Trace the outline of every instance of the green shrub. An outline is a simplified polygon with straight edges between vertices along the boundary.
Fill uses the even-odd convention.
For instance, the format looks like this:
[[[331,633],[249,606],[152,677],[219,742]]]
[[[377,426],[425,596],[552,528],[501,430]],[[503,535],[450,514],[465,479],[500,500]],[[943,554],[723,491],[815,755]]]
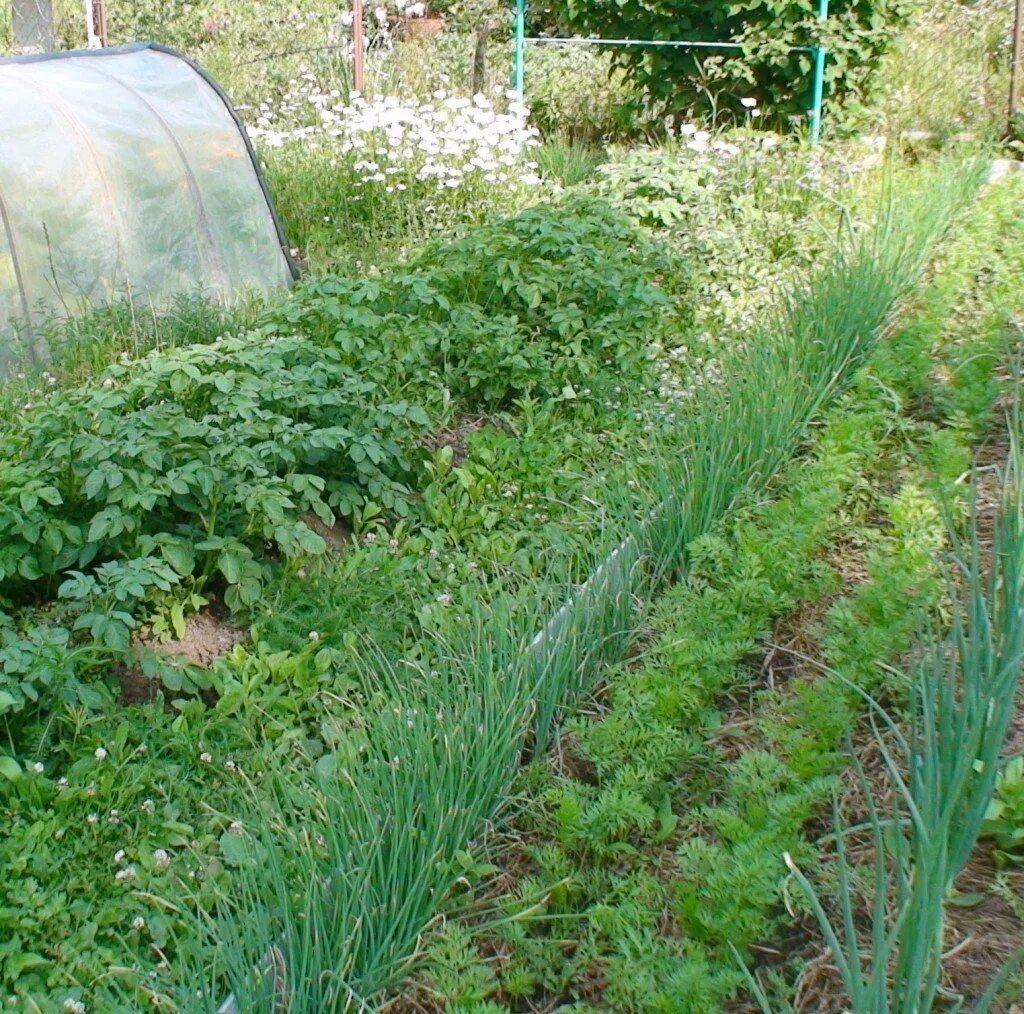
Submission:
[[[805,114],[809,106],[812,58],[808,52],[790,53],[791,48],[824,44],[828,48],[827,87],[830,117],[837,122],[845,110],[864,100],[878,62],[913,9],[912,0],[833,0],[829,23],[823,31],[817,24],[814,5],[803,0],[752,0],[734,5],[702,0],[681,5],[665,0],[644,3],[639,0],[566,0],[565,18],[577,33],[617,39],[742,42],[743,55],[707,56],[707,51],[673,47],[622,47],[615,52],[616,63],[623,68],[657,109],[674,115],[701,106],[725,117],[743,117],[742,98],[756,97],[775,121]]]
[[[717,331],[722,325],[745,330],[754,325],[766,295],[811,271],[822,249],[824,234],[806,226],[812,199],[807,189],[799,186],[789,159],[793,146],[774,135],[739,129],[693,145],[670,143],[657,148],[634,150],[598,166],[588,189],[623,210],[636,223],[654,232],[681,256],[702,266],[696,303],[702,320]]]
[[[283,334],[295,328],[319,342],[337,345],[346,361],[389,389],[434,388],[434,398],[457,399],[469,408],[498,408],[522,396],[546,398],[572,397],[572,388],[640,369],[670,301],[668,293],[686,292],[689,274],[685,264],[645,240],[625,217],[602,201],[575,199],[532,209],[497,225],[478,228],[457,242],[427,246],[406,268],[383,279],[355,280],[333,277],[308,281],[274,317]]]
[[[670,299],[649,274],[673,268],[624,219],[597,201],[534,209],[448,245],[434,245],[403,272],[384,279],[324,278],[307,283],[257,331],[163,352],[110,368],[95,381],[28,406],[0,432],[0,686],[7,694],[0,711],[19,711],[50,693],[74,705],[88,701],[74,674],[73,658],[92,663],[128,650],[138,616],[156,601],[220,592],[232,611],[250,611],[260,601],[269,560],[323,552],[326,543],[307,524],[314,514],[322,524],[371,516],[408,517],[426,456],[425,437],[457,412],[496,411],[523,397],[572,401],[587,383],[599,387],[642,375]],[[56,627],[1,612],[57,598],[64,613]],[[168,672],[164,682],[177,691],[182,676]]]
[[[612,55],[599,47],[569,46],[535,46],[527,49],[525,70],[526,92],[532,120],[545,135],[559,134],[574,140],[593,144],[612,137],[621,137],[633,132],[633,108],[636,104],[636,92],[624,73],[614,65]]]

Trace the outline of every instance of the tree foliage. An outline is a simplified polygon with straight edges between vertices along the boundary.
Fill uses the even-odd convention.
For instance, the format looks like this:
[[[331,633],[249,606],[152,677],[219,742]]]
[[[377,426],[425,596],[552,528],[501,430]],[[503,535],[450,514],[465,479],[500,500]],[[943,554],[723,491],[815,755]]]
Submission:
[[[616,60],[636,82],[658,111],[677,115],[699,107],[726,116],[744,116],[747,111],[739,100],[753,97],[774,121],[805,117],[810,104],[813,60],[811,49],[819,44],[827,48],[826,89],[829,116],[835,121],[848,118],[863,103],[879,60],[914,11],[914,0],[832,0],[829,19],[821,24],[815,0],[737,0],[728,4],[709,0],[565,0],[565,19],[575,32],[596,37],[660,41],[740,42],[742,51],[668,47],[624,47],[616,50]]]

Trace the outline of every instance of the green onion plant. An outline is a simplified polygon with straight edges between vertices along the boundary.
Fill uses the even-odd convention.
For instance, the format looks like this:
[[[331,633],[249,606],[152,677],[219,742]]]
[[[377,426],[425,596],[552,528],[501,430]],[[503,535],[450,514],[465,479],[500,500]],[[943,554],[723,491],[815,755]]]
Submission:
[[[838,804],[835,809],[838,878],[837,919],[828,912],[818,889],[791,862],[791,871],[809,897],[854,1010],[868,1014],[926,1014],[940,1002],[962,1010],[964,998],[949,995],[942,982],[946,908],[977,841],[993,793],[1003,750],[1014,712],[1024,656],[1024,431],[1018,404],[1011,419],[1008,463],[991,547],[984,544],[977,500],[973,497],[965,537],[955,537],[948,583],[953,617],[947,637],[934,643],[914,672],[910,730],[906,736],[877,702],[868,699],[895,801],[891,812],[883,813],[874,787],[860,771],[861,791],[867,801],[874,854],[869,940],[859,931],[854,869],[848,857]],[[996,992],[995,987],[974,1010],[987,1010]]]

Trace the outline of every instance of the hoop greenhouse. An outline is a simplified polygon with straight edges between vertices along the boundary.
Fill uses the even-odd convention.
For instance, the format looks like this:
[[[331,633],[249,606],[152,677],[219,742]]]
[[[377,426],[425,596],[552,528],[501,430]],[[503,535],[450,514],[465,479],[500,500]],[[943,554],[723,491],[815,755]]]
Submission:
[[[45,354],[36,335],[41,321],[123,298],[158,307],[182,293],[199,293],[219,303],[229,303],[245,292],[267,293],[288,285],[294,273],[285,241],[246,132],[222,90],[196,66],[172,50],[145,43],[116,49],[75,51],[0,60],[0,375],[23,357]]]

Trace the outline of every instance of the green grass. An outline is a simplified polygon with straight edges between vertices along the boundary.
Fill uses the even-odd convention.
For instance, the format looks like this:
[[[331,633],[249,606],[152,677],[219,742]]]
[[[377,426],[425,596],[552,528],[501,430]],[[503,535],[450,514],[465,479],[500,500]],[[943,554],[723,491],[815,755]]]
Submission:
[[[536,158],[542,175],[565,187],[577,186],[591,181],[598,166],[608,159],[606,154],[600,149],[581,142],[550,137],[536,152]]]

